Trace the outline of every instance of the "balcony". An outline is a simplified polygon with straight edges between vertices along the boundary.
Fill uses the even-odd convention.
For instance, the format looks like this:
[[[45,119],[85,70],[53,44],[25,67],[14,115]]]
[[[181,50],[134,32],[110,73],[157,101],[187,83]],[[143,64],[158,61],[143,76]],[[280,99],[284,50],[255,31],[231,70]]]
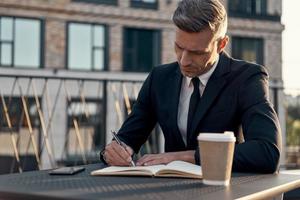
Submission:
[[[94,163],[99,161],[99,152],[111,139],[110,130],[118,130],[126,117],[130,113],[146,74],[136,73],[83,72],[60,70],[32,70],[4,68],[0,69],[0,152],[0,173],[9,173],[43,169],[82,164]],[[141,153],[156,153],[161,150],[160,133],[159,129],[155,128],[148,141],[141,149]]]
[[[91,72],[46,69],[28,69],[0,68],[0,173],[8,173],[51,168],[62,166],[67,166],[94,163],[99,161],[99,152],[111,139],[110,130],[118,130],[123,122],[130,112],[143,82],[146,77],[146,73],[102,72]],[[146,143],[142,148],[139,156],[145,153],[157,153],[163,151],[163,139],[160,128],[157,126]],[[274,80],[270,80],[270,86],[271,98],[276,111],[278,112],[280,91],[284,88]]]

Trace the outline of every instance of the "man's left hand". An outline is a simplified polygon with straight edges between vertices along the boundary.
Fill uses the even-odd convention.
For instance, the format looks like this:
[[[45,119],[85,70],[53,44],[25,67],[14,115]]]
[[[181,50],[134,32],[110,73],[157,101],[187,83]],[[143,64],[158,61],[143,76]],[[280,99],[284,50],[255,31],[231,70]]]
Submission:
[[[172,152],[156,154],[147,154],[145,155],[137,161],[137,165],[140,166],[154,165],[161,164],[167,164],[175,160],[180,160],[192,163],[195,163],[194,156],[195,151],[182,151],[180,152]]]

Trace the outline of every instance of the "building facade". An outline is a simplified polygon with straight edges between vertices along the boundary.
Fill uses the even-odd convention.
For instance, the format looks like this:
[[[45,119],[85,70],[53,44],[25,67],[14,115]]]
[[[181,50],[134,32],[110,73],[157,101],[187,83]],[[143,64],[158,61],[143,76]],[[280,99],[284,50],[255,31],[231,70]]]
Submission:
[[[90,87],[85,86],[85,97],[90,100],[86,110],[92,112],[98,109],[97,113],[92,119],[93,123],[90,127],[94,135],[92,140],[101,140],[97,147],[101,149],[111,138],[108,130],[117,128],[125,116],[118,111],[130,108],[128,101],[134,99],[142,81],[151,68],[159,64],[171,62],[175,60],[173,45],[175,34],[171,18],[179,0],[22,0],[0,0],[0,69],[3,74],[47,76],[56,77],[54,76],[77,77],[79,81],[89,77],[91,82],[101,77],[106,81],[108,76],[115,80],[131,80],[139,82],[136,87],[132,88],[128,98],[124,101],[118,96],[121,92],[125,96],[124,89],[114,93],[114,86],[111,86],[107,93],[105,88],[100,91],[99,100],[95,97],[94,85]],[[285,120],[283,102],[282,62],[281,58],[282,40],[281,34],[284,28],[281,22],[282,5],[281,0],[221,0],[228,12],[229,18],[228,34],[231,39],[226,51],[234,57],[244,59],[264,65],[268,68],[270,76],[270,97],[280,118],[283,135],[283,143],[285,136]],[[52,143],[59,147],[53,148],[54,160],[58,160],[66,145],[65,133],[74,125],[76,133],[76,124],[68,114],[79,102],[85,101],[80,94],[68,101],[63,100],[67,97],[58,97],[58,109],[67,111],[47,118],[60,126],[52,126],[53,132]],[[40,151],[41,163],[42,168],[54,167],[48,159],[50,150]],[[34,110],[31,117],[42,118],[36,107],[37,100],[31,97],[27,103]],[[47,147],[47,127],[40,131],[38,127],[36,132],[42,132],[38,138],[41,144]],[[11,95],[13,84],[2,81],[11,86],[0,86],[4,99]],[[97,102],[102,101],[104,93],[108,96],[104,107],[97,109]],[[39,95],[43,109],[48,103]],[[69,91],[76,93],[76,86],[70,86]],[[82,142],[77,134],[78,145],[82,147]],[[7,122],[3,122],[1,127],[8,127]],[[109,100],[113,98],[121,100],[117,102]],[[81,112],[73,110],[73,116]],[[156,151],[160,151],[164,148],[160,145]],[[24,110],[24,106],[20,106],[19,111]],[[23,126],[28,130],[28,122]],[[1,120],[6,121],[3,114]],[[36,127],[43,126],[39,122]],[[29,91],[34,97],[34,91]],[[161,136],[155,139],[161,141]],[[55,88],[55,84],[48,87]],[[88,140],[87,144],[94,143]],[[26,80],[21,86],[27,84]]]

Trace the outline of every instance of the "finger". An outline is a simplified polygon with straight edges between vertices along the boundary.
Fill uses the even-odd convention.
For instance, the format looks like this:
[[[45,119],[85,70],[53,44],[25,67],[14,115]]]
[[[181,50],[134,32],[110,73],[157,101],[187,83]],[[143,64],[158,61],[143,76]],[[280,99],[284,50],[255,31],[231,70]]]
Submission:
[[[145,158],[149,156],[149,154],[145,154],[147,155],[144,155],[140,158],[139,158],[136,163],[139,167],[140,166],[144,164],[144,160],[147,159]]]
[[[128,162],[124,161],[120,156],[118,153],[113,150],[109,150],[111,151],[106,151],[104,155],[105,155],[107,163],[110,165],[124,166],[128,166]]]
[[[112,144],[112,152],[114,152],[114,155],[116,159],[119,159],[119,161],[126,162],[127,157],[128,157],[127,153],[124,149],[124,148],[117,144]]]
[[[126,150],[129,154],[131,157],[133,155],[133,151],[131,147],[130,147],[125,144],[126,148],[125,147]]]
[[[125,150],[129,153],[130,157],[130,161],[129,158],[127,161],[131,163],[133,160],[132,156],[134,152],[133,152],[132,148],[126,145],[126,146]]]
[[[150,160],[143,164],[147,166],[154,165],[162,164],[166,164],[168,163],[164,160],[166,159],[162,157],[158,157],[158,158],[151,160]]]
[[[109,151],[111,152],[108,152],[104,155],[107,155],[106,161],[109,165],[122,166],[127,166],[129,165],[127,161],[125,161],[121,158],[119,154],[118,154],[113,151]]]
[[[143,166],[141,165],[147,165],[147,163],[155,159],[156,159],[157,156],[155,156],[157,155],[147,154],[145,155],[137,161],[137,165]]]
[[[173,154],[171,153],[164,153],[160,154],[149,154],[144,156],[140,159],[138,160],[137,164],[140,165],[150,165],[165,164],[170,163],[168,162],[172,161],[173,157],[172,158]]]
[[[121,158],[123,160],[128,163],[131,162],[132,159],[130,154],[126,151],[124,147],[118,144],[117,142],[113,141],[111,146],[114,150]]]
[[[128,162],[124,162],[124,160],[119,153],[118,146],[118,145],[113,142],[110,143],[110,144],[105,147],[105,154],[104,154],[106,159],[108,163],[108,164],[113,165],[128,165]],[[116,149],[117,147],[117,151]]]

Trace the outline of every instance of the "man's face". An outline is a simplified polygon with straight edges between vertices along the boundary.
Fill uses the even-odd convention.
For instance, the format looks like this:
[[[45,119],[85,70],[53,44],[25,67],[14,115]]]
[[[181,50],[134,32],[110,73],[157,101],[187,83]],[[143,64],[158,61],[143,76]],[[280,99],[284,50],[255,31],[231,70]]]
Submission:
[[[219,47],[219,43],[214,36],[211,30],[208,29],[208,28],[200,32],[195,33],[191,33],[183,31],[177,28],[176,33],[175,46],[175,50],[180,68],[182,74],[189,77],[193,77],[201,75],[210,70],[216,60],[218,54],[224,48]]]

